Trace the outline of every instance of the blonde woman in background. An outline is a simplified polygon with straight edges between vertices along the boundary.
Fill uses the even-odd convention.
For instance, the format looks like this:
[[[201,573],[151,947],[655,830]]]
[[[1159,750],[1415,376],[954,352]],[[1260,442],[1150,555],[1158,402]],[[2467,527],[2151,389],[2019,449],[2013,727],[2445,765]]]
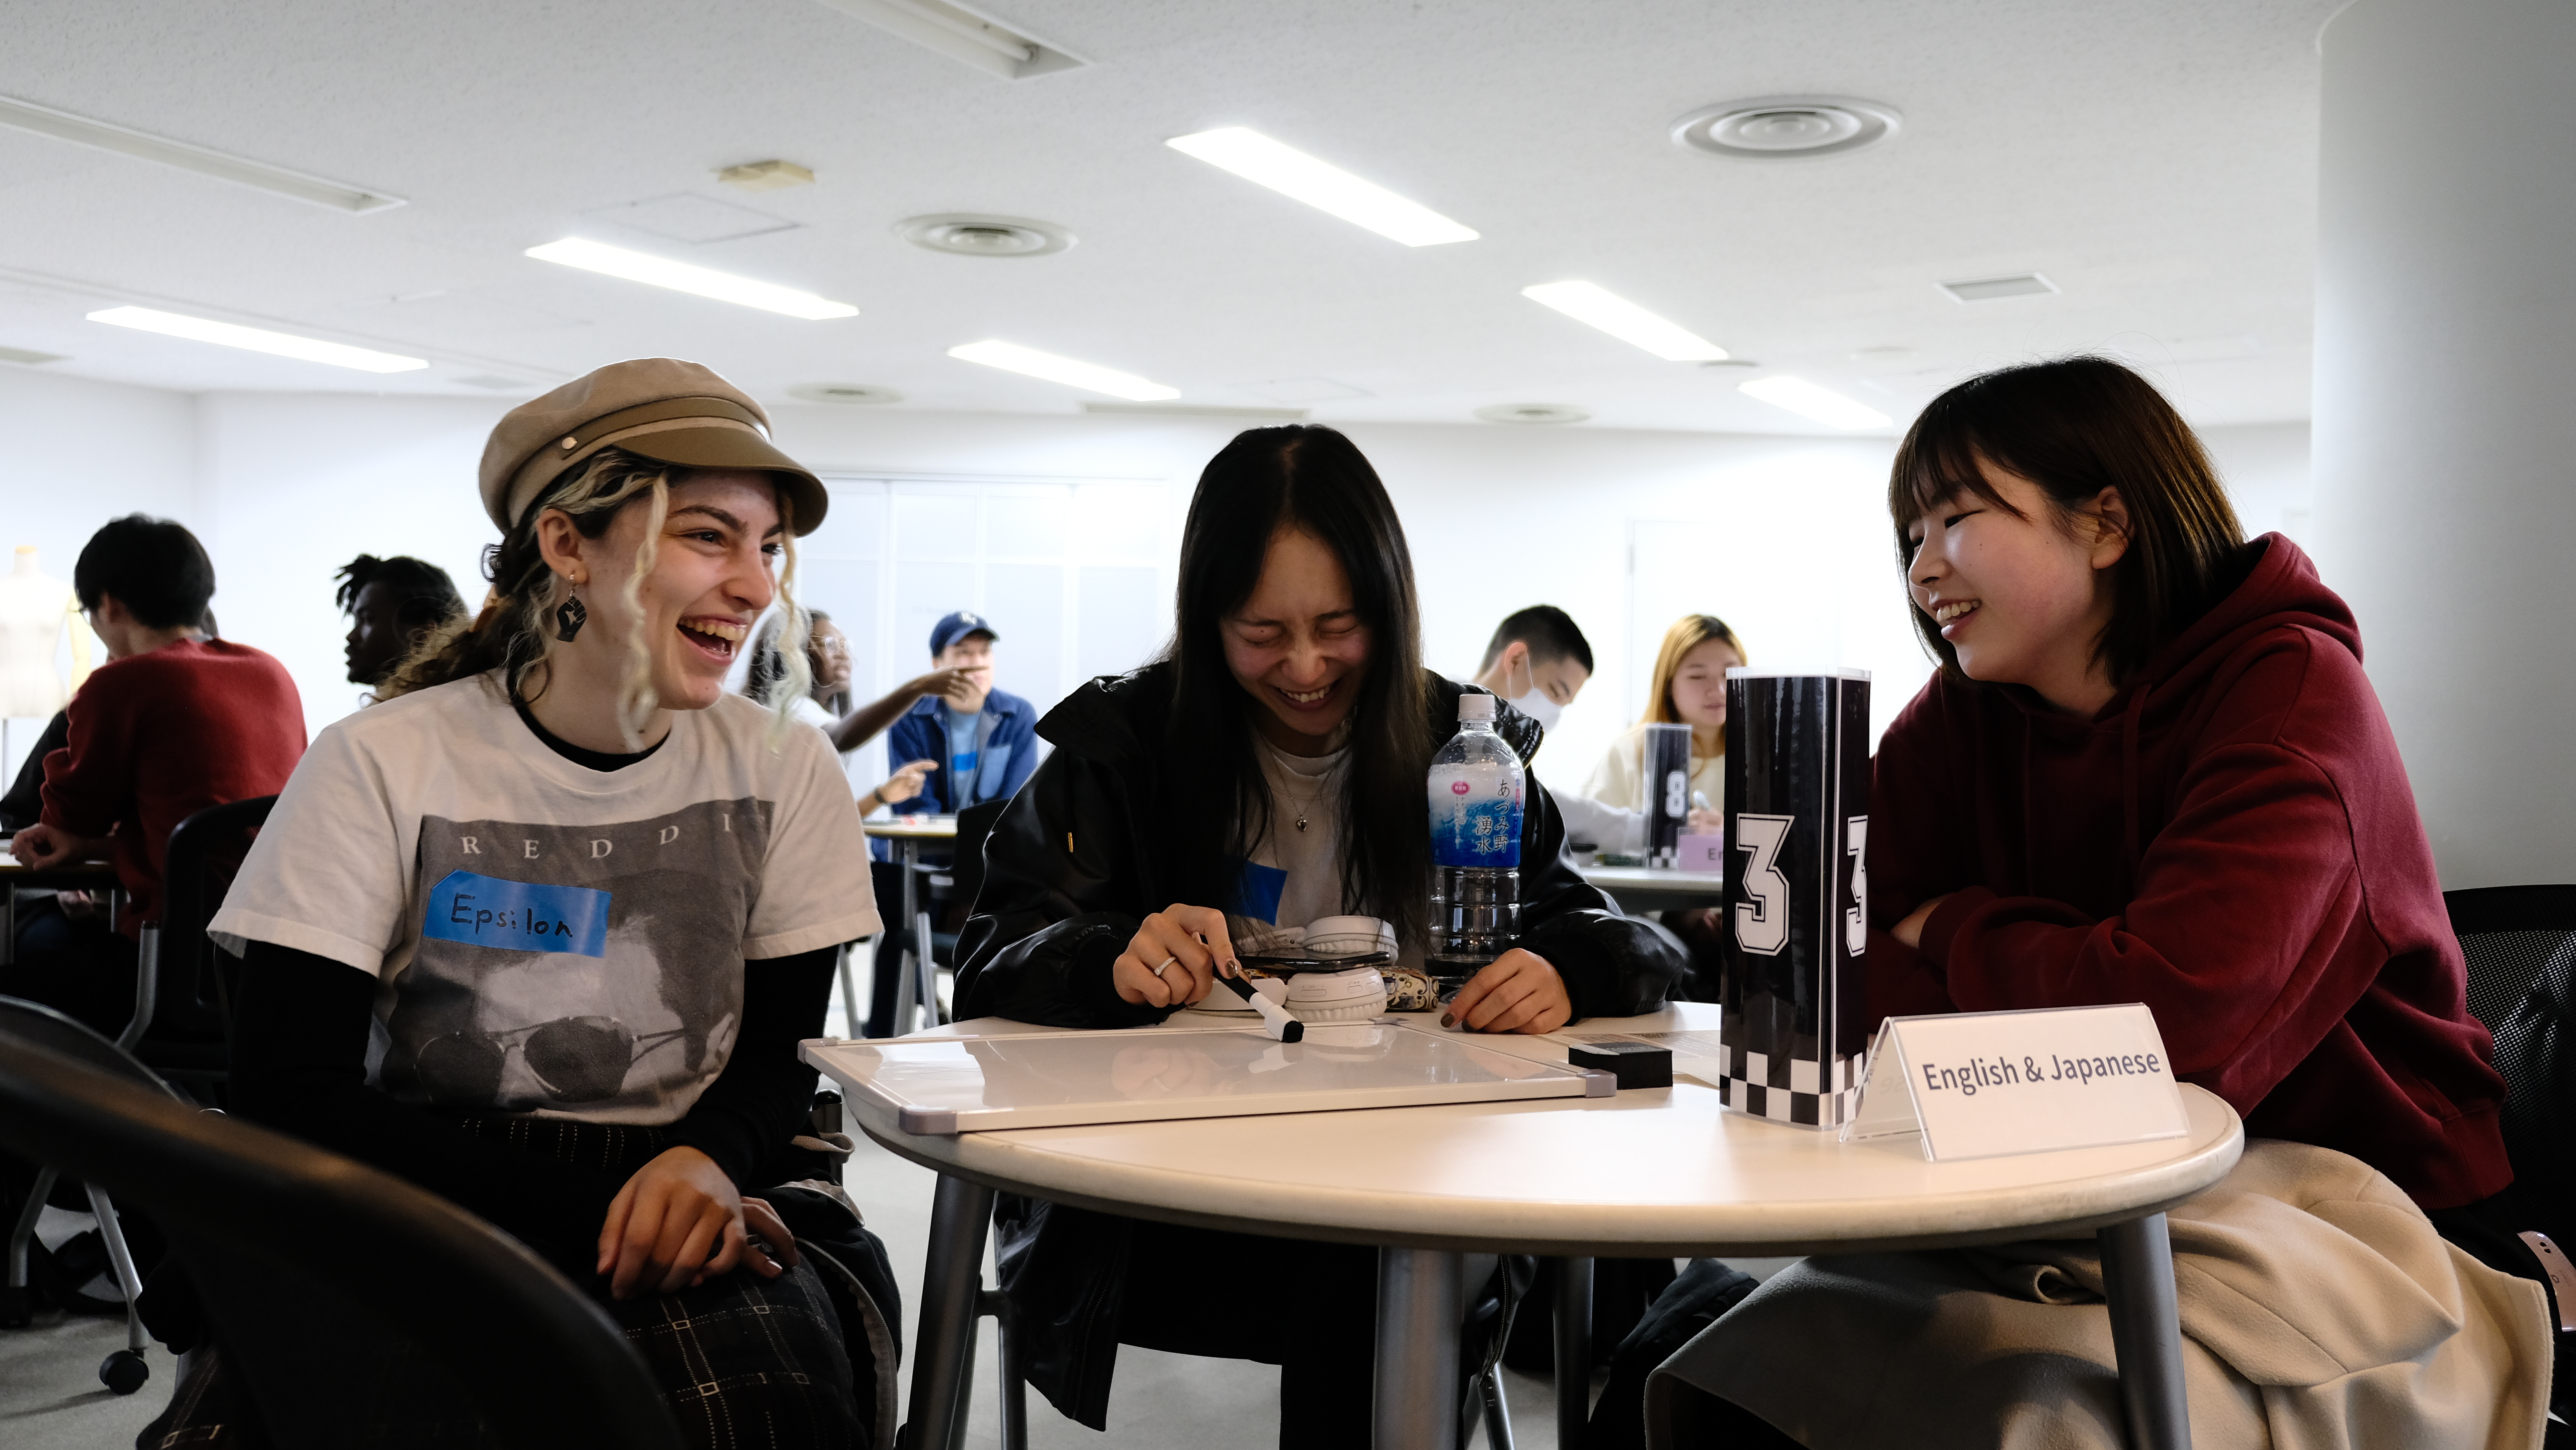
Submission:
[[[1584,788],[1584,795],[1627,811],[1640,809],[1643,745],[1646,727],[1651,724],[1687,724],[1691,727],[1690,786],[1695,795],[1706,798],[1707,809],[1693,809],[1691,827],[1712,832],[1721,827],[1724,804],[1724,727],[1726,716],[1726,669],[1746,664],[1743,647],[1730,627],[1712,615],[1684,615],[1667,630],[1654,666],[1645,718],[1616,737]]]

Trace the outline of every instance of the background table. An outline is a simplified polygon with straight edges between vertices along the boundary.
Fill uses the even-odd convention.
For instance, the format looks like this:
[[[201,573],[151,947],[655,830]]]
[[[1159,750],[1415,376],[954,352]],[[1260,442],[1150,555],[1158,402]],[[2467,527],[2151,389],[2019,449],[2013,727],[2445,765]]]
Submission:
[[[1378,1445],[1454,1446],[1460,1261],[1465,1252],[1631,1257],[1835,1253],[1973,1245],[2070,1230],[2099,1229],[2134,1444],[2188,1446],[2171,1264],[2162,1211],[2219,1180],[2242,1153],[2242,1125],[2219,1098],[2186,1086],[2190,1133],[2182,1140],[1955,1163],[1927,1163],[1912,1138],[1841,1144],[1833,1135],[1722,1110],[1714,1090],[1681,1083],[1616,1097],[917,1136],[852,1100],[853,1117],[874,1141],[939,1173],[912,1381],[908,1446],[946,1446],[955,1419],[993,1192],[999,1189],[1134,1217],[1235,1231],[1380,1246]],[[1716,1008],[1678,1003],[1649,1018],[1587,1020],[1581,1032],[1714,1029]],[[940,1029],[940,1035],[995,1035],[1034,1029],[990,1019]]]
[[[955,816],[898,817],[861,823],[867,837],[897,841],[902,871],[902,907],[913,947],[904,957],[903,977],[891,1030],[898,1036],[912,1029],[914,998],[917,994],[923,1026],[937,1027],[939,1020],[930,917],[918,904],[919,851],[923,841],[953,841],[958,831]],[[865,1018],[858,1013],[844,954],[842,980],[846,1014],[854,1031]]]
[[[1628,912],[1644,912],[1720,905],[1723,897],[1723,877],[1715,873],[1686,872],[1664,868],[1603,866],[1577,867],[1583,879],[1611,895]]]
[[[121,889],[114,865],[105,861],[75,861],[41,869],[19,861],[14,855],[0,850],[0,965],[12,964],[17,923],[16,890],[23,889],[87,890],[107,892],[111,924],[121,901]]]

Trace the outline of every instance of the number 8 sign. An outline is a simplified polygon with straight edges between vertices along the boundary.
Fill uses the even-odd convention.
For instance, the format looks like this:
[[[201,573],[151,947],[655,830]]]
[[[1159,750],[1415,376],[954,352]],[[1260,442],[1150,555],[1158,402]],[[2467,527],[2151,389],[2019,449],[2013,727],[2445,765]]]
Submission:
[[[1728,671],[1725,929],[1719,984],[1726,1103],[1771,1119],[1820,1127],[1839,1127],[1856,1105],[1865,1040],[1862,989],[1867,938],[1868,680],[1862,672],[1781,676],[1738,668]]]

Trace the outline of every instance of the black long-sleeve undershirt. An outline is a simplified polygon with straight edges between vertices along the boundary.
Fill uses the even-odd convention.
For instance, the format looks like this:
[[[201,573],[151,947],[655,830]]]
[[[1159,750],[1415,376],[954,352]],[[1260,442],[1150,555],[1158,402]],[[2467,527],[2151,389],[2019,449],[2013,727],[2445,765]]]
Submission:
[[[252,942],[246,955],[236,1023],[232,1085],[242,1115],[403,1177],[500,1226],[551,1260],[585,1275],[606,1210],[628,1174],[567,1166],[464,1131],[435,1115],[367,1086],[365,1065],[377,982],[372,975],[341,962],[269,943]],[[825,949],[749,963],[745,971],[741,1028],[726,1066],[682,1119],[664,1129],[671,1142],[705,1152],[743,1190],[766,1186],[747,1181],[754,1167],[802,1128],[809,1112],[817,1074],[796,1057],[797,1041],[822,1035],[838,949]]]

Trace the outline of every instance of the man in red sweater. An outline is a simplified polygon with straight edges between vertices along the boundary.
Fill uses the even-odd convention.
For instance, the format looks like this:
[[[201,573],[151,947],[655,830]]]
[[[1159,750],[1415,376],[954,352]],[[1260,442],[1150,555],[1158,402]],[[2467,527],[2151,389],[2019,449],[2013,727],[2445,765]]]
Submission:
[[[210,638],[200,627],[215,586],[212,564],[196,537],[177,522],[134,515],[110,521],[86,545],[74,567],[74,592],[109,655],[69,703],[69,744],[46,758],[40,821],[19,831],[10,845],[17,858],[42,868],[66,860],[111,857],[129,902],[111,932],[102,913],[82,911],[78,903],[33,917],[22,927],[14,964],[0,969],[0,993],[51,1004],[113,1035],[132,1014],[136,941],[142,921],[159,919],[165,850],[172,830],[191,814],[216,804],[277,793],[292,772],[306,744],[299,694],[282,664],[259,650]]]

